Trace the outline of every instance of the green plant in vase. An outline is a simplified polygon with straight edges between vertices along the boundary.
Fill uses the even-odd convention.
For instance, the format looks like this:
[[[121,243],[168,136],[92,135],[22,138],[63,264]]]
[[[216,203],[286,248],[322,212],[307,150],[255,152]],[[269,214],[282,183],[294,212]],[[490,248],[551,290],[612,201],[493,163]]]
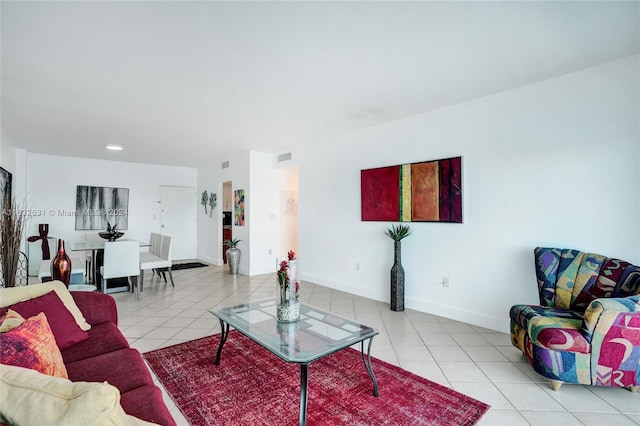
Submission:
[[[394,241],[398,242],[405,238],[409,236],[413,233],[409,225],[401,224],[393,225],[383,233],[388,236]]]
[[[112,226],[109,221],[108,223],[107,221],[107,228],[106,232],[114,234],[117,232],[117,224],[116,224]]]
[[[232,239],[228,239],[223,242],[228,248],[237,248],[238,245],[242,240],[238,238],[234,238]]]

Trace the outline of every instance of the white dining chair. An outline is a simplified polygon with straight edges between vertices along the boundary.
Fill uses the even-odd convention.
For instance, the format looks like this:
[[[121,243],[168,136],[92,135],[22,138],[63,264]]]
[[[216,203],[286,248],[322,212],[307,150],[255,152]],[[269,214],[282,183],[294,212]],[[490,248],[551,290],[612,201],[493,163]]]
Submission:
[[[140,264],[140,291],[143,291],[144,275],[144,270],[162,270],[166,269],[169,275],[172,287],[175,287],[171,268],[172,264],[171,255],[171,236],[165,235],[158,235],[161,242],[159,246],[160,247],[159,254],[142,258]],[[162,273],[164,277],[164,272],[162,272]],[[166,282],[166,276],[165,278],[165,284]]]
[[[155,233],[151,233],[149,241],[150,246],[148,248],[148,252],[141,253],[141,261],[143,262],[147,259],[152,259],[156,256],[160,256],[161,249],[162,235]]]
[[[150,235],[148,252],[141,252],[140,259],[141,263],[147,262],[151,262],[156,260],[160,257],[161,251],[162,235],[157,233],[151,233]],[[155,274],[157,272],[154,268],[151,273]]]
[[[107,294],[107,279],[120,278],[126,277],[132,290],[135,287],[138,299],[140,296],[140,285],[138,284],[140,272],[140,246],[138,241],[115,241],[111,242],[105,242],[103,266],[99,269],[102,276],[102,291]],[[132,276],[136,279],[132,283]]]

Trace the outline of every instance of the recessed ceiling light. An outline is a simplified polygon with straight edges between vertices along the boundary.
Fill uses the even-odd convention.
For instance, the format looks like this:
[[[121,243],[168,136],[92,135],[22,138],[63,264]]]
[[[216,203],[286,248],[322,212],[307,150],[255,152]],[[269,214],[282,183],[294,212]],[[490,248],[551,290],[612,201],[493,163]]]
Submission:
[[[119,145],[111,144],[107,144],[106,146],[105,144],[105,149],[115,151],[119,151],[123,150],[123,147]]]

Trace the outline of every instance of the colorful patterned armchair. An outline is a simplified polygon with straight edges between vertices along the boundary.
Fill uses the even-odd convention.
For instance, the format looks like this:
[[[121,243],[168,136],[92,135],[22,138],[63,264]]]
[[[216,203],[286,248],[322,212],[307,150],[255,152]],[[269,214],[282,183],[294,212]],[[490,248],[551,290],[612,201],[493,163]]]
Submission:
[[[577,250],[538,247],[534,251],[540,305],[514,305],[510,311],[512,344],[523,352],[536,372],[550,379],[553,390],[558,390],[563,382],[600,386],[629,387],[634,393],[640,385],[640,268],[627,262]]]

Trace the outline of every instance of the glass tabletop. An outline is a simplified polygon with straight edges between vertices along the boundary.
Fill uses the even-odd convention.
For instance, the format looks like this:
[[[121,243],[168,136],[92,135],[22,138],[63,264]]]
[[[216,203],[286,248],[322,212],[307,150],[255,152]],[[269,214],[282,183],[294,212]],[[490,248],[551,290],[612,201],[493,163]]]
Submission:
[[[71,251],[80,251],[95,250],[104,249],[104,246],[107,240],[97,240],[93,241],[82,241],[73,243],[71,247]],[[152,245],[147,242],[140,242],[139,240],[140,247],[148,247]],[[135,241],[128,239],[119,239],[115,241]]]
[[[274,299],[268,299],[219,309],[211,309],[210,312],[221,320],[264,347],[287,362],[308,363],[339,350],[375,336],[379,333],[370,327],[321,309],[301,303],[299,321],[288,323],[279,322],[276,318],[276,304]]]

